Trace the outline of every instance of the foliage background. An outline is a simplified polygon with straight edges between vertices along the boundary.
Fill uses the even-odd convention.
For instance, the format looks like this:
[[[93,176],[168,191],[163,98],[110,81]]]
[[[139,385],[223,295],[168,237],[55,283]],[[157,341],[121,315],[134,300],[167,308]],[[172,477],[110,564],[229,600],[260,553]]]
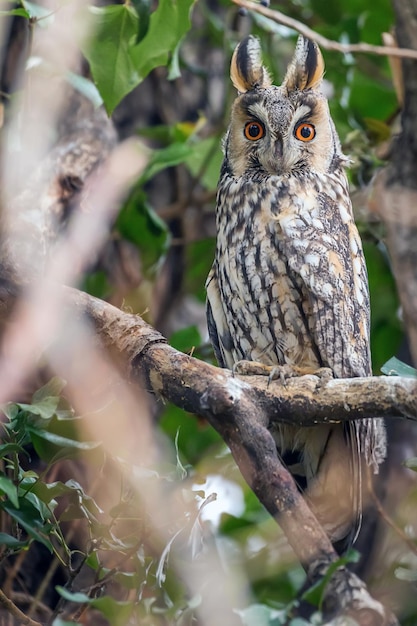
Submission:
[[[278,528],[242,481],[226,448],[207,424],[161,401],[140,395],[130,412],[125,441],[142,439],[141,414],[150,414],[156,455],[150,461],[139,444],[128,451],[99,441],[96,418],[118,420],[118,404],[109,404],[100,384],[94,390],[94,410],[79,413],[68,388],[56,377],[38,392],[33,391],[51,377],[51,364],[43,360],[37,377],[6,407],[0,456],[1,576],[3,592],[31,619],[44,623],[177,624],[205,623],[210,586],[215,586],[210,623],[283,624],[291,615],[295,597],[305,580]],[[103,105],[116,131],[118,142],[139,137],[150,161],[126,193],[108,238],[82,278],[81,286],[89,292],[145,316],[179,349],[214,362],[207,336],[204,313],[204,283],[213,259],[215,190],[222,157],[221,144],[234,94],[227,74],[234,45],[249,31],[261,37],[265,60],[277,82],[281,81],[295,44],[296,33],[257,14],[241,14],[236,6],[224,1],[161,0],[156,6],[147,0],[133,0],[124,4],[81,5],[76,19],[89,22],[92,31],[79,42],[84,60],[65,74],[65,82],[93,108]],[[398,300],[378,215],[368,207],[372,174],[389,158],[389,144],[399,127],[399,107],[387,58],[324,52],[330,108],[345,151],[354,159],[350,173],[352,196],[367,258],[372,304],[372,353],[375,373],[405,345]],[[36,59],[36,39],[61,9],[60,4],[42,6],[23,0],[15,5],[4,5],[2,87],[6,130],[22,94],[22,73],[51,72],[51,59]],[[333,40],[381,44],[381,33],[392,30],[394,19],[390,1],[353,0],[281,2],[278,9]],[[408,588],[416,578],[416,552],[398,542],[391,543],[378,531],[379,566],[370,553],[367,573],[376,594],[399,610],[404,625],[417,623],[417,606]],[[415,533],[410,517],[414,495],[398,513],[398,524],[413,542]],[[185,571],[213,570],[194,590]],[[168,503],[161,519],[149,497],[155,490]],[[78,207],[73,202],[61,223],[62,230]],[[406,486],[388,488],[403,494],[413,480],[407,475]],[[9,138],[3,141],[3,160],[10,154]],[[214,607],[219,587],[223,587],[217,615]],[[293,626],[305,623],[300,617],[292,619]],[[319,610],[312,621],[321,623]]]

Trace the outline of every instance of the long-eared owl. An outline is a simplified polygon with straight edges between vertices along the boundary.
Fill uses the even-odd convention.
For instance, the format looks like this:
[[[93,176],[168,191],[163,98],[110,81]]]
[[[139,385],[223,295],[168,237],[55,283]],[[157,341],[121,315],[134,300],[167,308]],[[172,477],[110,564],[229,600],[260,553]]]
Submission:
[[[273,86],[262,59],[258,38],[249,36],[238,45],[232,58],[231,79],[238,91],[224,143],[224,160],[218,186],[216,214],[217,234],[216,256],[207,281],[207,313],[209,332],[217,360],[222,367],[233,368],[240,360],[255,361],[267,366],[291,366],[310,372],[323,367],[330,368],[336,378],[371,375],[369,340],[370,312],[367,272],[360,238],[354,221],[345,171],[348,159],[343,155],[326,99],[320,90],[324,68],[321,52],[315,43],[300,37],[282,85]],[[278,450],[332,541],[342,548],[352,541],[360,525],[363,488],[363,472],[370,467],[376,472],[385,455],[385,432],[382,419],[299,428],[283,424],[273,426]]]

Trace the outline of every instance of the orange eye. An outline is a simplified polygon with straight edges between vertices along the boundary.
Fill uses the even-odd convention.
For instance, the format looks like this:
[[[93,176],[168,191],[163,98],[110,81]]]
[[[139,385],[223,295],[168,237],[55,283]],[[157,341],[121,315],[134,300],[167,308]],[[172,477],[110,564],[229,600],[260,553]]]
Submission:
[[[305,142],[311,141],[315,136],[316,132],[315,131],[315,127],[311,124],[302,122],[295,127],[294,133],[295,137],[299,140]]]
[[[265,128],[260,122],[252,121],[245,124],[244,133],[245,137],[249,140],[254,141],[261,139],[265,134]]]

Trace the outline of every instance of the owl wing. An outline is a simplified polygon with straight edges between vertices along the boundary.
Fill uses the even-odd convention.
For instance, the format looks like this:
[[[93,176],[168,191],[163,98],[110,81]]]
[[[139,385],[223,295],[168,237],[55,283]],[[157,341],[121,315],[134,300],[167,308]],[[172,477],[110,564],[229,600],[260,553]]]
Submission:
[[[332,224],[325,223],[318,218],[289,214],[279,220],[279,247],[287,261],[291,277],[302,296],[304,313],[312,337],[323,365],[332,369],[336,377],[350,377],[371,375],[369,344],[369,297],[366,266],[360,240],[350,207],[340,207],[328,198],[326,213],[332,216]],[[376,430],[375,420],[366,420],[358,422],[350,421],[345,424],[344,431],[350,452],[350,470],[351,500],[355,522],[348,543],[353,541],[360,529],[362,516],[362,465],[364,457],[369,465],[374,461],[370,456],[370,436]],[[328,467],[337,467],[338,459],[327,459]],[[322,481],[332,480],[331,474]],[[337,457],[340,451],[335,447]]]
[[[206,303],[206,313],[209,336],[214,350],[215,356],[220,367],[226,368],[227,367],[232,368],[233,364],[230,353],[231,339],[230,332],[228,328],[222,304],[221,296],[217,276],[216,263],[214,263],[206,281],[207,300]]]
[[[336,377],[366,376],[371,374],[369,343],[369,314],[370,308],[366,266],[358,232],[351,213],[351,207],[341,207],[329,198],[326,204],[326,220],[308,215],[289,212],[278,217],[278,247],[286,259],[292,278],[301,294],[305,314],[311,335],[323,364],[332,369]]]

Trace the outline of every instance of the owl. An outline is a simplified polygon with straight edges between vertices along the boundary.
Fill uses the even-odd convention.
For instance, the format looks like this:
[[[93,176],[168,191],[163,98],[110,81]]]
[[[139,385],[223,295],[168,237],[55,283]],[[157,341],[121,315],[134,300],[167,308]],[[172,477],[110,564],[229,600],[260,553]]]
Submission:
[[[232,369],[241,361],[259,362],[266,371],[284,366],[299,372],[312,372],[329,367],[334,377],[371,376],[369,337],[370,311],[367,272],[360,238],[353,217],[345,169],[349,161],[343,154],[326,99],[320,90],[324,69],[323,59],[317,44],[300,36],[293,57],[281,86],[274,86],[262,62],[260,44],[257,38],[249,36],[237,46],[231,61],[231,79],[238,92],[232,108],[230,124],[224,140],[224,159],[218,185],[216,216],[217,239],[215,259],[207,281],[207,316],[209,333],[219,365]],[[364,473],[372,469],[376,472],[385,455],[385,432],[382,420],[376,419],[303,427],[280,424],[271,426],[279,455],[290,471],[331,540],[340,551],[352,543],[361,524]]]

